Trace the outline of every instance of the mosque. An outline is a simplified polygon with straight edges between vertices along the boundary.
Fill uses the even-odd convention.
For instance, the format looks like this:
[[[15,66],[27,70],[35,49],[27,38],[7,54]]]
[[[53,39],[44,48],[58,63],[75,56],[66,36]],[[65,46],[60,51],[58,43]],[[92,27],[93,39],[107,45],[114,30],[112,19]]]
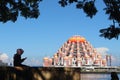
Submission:
[[[59,50],[54,54],[52,58],[44,57],[43,60],[43,66],[46,67],[75,67],[90,66],[98,66],[102,67],[103,66],[107,66],[107,61],[106,56],[102,56],[101,54],[97,52],[95,48],[83,37],[78,35],[74,35],[76,36],[73,36],[67,40]]]

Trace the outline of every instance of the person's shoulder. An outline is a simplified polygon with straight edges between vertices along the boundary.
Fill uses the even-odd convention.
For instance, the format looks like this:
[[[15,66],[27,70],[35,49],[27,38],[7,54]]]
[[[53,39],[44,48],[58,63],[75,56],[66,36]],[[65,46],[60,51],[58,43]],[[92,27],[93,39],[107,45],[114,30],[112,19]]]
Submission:
[[[19,56],[17,53],[13,55],[15,56],[13,57]]]
[[[18,53],[14,54],[14,56],[18,55],[16,54]]]

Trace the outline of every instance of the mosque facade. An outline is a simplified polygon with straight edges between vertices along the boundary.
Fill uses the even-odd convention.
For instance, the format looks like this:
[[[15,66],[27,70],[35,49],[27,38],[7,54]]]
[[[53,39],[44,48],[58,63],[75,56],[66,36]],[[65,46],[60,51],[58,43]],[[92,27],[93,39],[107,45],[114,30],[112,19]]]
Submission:
[[[57,67],[55,66],[60,67],[58,66],[67,67],[75,67],[90,66],[98,66],[102,67],[103,66],[107,66],[107,61],[106,57],[101,55],[101,54],[97,52],[95,48],[91,45],[89,41],[88,41],[83,37],[78,35],[74,35],[76,36],[73,36],[66,41],[62,46],[53,56],[53,57],[50,58],[46,57],[43,58],[43,66],[46,67],[54,67],[52,66]]]

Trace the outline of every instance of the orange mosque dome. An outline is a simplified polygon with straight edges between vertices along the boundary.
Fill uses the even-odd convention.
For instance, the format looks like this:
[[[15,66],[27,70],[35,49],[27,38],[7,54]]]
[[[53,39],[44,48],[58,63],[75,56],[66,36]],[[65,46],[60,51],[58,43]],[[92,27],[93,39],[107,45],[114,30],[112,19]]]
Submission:
[[[83,37],[79,36],[74,36],[70,38],[69,37],[68,42],[85,42],[87,40]]]

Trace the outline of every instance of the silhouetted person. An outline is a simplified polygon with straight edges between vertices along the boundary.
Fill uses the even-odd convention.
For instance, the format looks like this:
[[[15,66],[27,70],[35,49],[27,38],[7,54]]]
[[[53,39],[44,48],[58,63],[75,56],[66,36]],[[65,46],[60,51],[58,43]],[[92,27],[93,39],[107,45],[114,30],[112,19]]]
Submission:
[[[25,52],[24,51],[23,49],[17,49],[16,54],[15,53],[13,59],[14,57],[14,63],[13,61],[15,67],[16,66],[26,66],[21,63],[27,58],[25,58],[21,59],[21,55]]]
[[[116,72],[111,72],[111,80],[119,80],[118,76]]]

